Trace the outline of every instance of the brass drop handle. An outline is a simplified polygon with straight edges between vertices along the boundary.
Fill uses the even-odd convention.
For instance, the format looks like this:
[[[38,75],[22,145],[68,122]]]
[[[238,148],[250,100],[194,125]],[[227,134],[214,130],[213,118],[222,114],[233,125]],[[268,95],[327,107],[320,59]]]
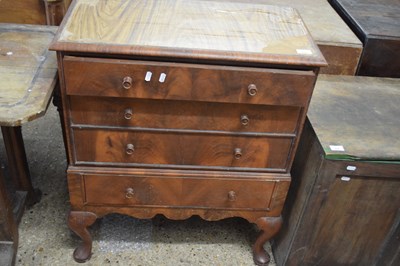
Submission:
[[[242,156],[242,150],[239,148],[235,148],[234,151],[234,155],[235,159],[240,159]]]
[[[125,192],[125,197],[129,199],[132,198],[133,198],[134,194],[134,192],[133,188],[127,188]]]
[[[228,200],[231,201],[235,201],[236,199],[236,193],[233,191],[229,191],[228,194]]]
[[[249,120],[248,116],[244,114],[245,115],[241,115],[241,119],[240,117],[241,123],[242,125],[247,126],[249,124]]]
[[[251,96],[255,96],[257,94],[258,90],[255,84],[250,84],[248,87],[248,94]]]
[[[132,118],[133,110],[130,108],[126,108],[128,109],[125,109],[124,117],[126,120],[130,120]]]
[[[126,154],[130,155],[133,154],[134,150],[134,145],[132,144],[127,144],[126,147]]]
[[[133,81],[131,77],[127,76],[123,78],[122,85],[124,89],[130,89],[132,86]]]

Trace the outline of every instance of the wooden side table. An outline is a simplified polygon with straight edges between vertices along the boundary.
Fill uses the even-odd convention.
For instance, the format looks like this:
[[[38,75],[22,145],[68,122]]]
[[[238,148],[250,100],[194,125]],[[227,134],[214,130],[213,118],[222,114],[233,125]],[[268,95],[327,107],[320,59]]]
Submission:
[[[31,205],[40,200],[40,190],[34,188],[31,181],[21,131],[22,124],[44,115],[50,101],[53,90],[57,82],[57,68],[55,52],[48,52],[48,46],[54,35],[57,27],[9,24],[0,24],[0,123],[6,150],[9,171],[17,191],[27,191],[27,204]],[[10,201],[6,199],[5,188],[1,189],[2,206],[10,205]],[[10,221],[8,224],[16,223],[11,221],[7,212],[1,212],[0,219]],[[10,231],[6,228],[14,225],[1,225],[0,231]],[[8,210],[13,210],[13,206],[3,207]],[[17,235],[13,234],[12,240],[17,241]],[[14,245],[14,253],[18,245]],[[13,201],[11,204],[20,204]],[[4,240],[0,238],[0,243]],[[5,241],[10,241],[7,237]]]
[[[361,77],[329,76],[321,75],[318,79],[308,114],[309,120],[303,132],[292,170],[292,182],[283,214],[285,223],[273,246],[275,258],[279,265],[400,265],[400,142],[399,138],[400,126],[400,81],[396,79]]]
[[[357,35],[364,44],[364,49],[356,75],[400,78],[400,2],[397,0],[330,0],[332,5]]]

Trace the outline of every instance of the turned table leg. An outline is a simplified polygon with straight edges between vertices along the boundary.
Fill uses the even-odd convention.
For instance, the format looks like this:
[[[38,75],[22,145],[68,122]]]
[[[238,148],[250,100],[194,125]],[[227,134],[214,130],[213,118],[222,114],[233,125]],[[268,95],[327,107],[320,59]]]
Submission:
[[[262,217],[255,222],[260,230],[259,236],[257,238],[253,247],[253,259],[256,265],[265,266],[269,264],[270,258],[269,254],[265,250],[263,247],[265,243],[269,240],[280,230],[282,223],[282,217]]]
[[[96,214],[90,212],[78,211],[70,211],[68,219],[68,225],[70,229],[80,237],[84,241],[81,245],[76,248],[73,254],[74,260],[77,262],[82,263],[90,259],[91,255],[92,245],[92,239],[90,234],[87,228],[93,224],[97,218]]]
[[[27,205],[30,206],[40,201],[41,193],[39,189],[34,190],[31,180],[22,136],[21,127],[19,126],[14,127],[2,126],[1,128],[5,146],[7,157],[10,174],[13,181],[16,187],[16,190],[27,191]]]

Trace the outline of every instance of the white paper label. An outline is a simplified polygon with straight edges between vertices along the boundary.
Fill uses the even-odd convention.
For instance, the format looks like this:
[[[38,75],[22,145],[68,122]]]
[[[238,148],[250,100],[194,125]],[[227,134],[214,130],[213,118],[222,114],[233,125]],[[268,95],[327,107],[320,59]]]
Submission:
[[[296,52],[299,54],[312,55],[312,51],[308,49],[296,49]]]
[[[152,76],[152,72],[148,71],[147,72],[145,77],[145,81],[149,82],[150,81]]]
[[[341,179],[342,181],[346,181],[347,182],[351,180],[351,178],[346,176],[342,176]]]
[[[341,145],[331,145],[329,146],[332,152],[333,151],[343,151],[341,152],[345,151],[344,147]]]
[[[356,170],[356,166],[347,166],[346,170],[347,169],[349,171],[355,171]]]
[[[159,81],[160,83],[164,83],[164,82],[166,78],[166,74],[165,73],[161,73],[160,76]]]

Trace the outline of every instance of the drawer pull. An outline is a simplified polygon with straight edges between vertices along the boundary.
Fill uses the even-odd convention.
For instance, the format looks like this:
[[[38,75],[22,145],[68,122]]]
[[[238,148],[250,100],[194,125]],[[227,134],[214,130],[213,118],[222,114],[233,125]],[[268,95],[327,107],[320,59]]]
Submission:
[[[250,84],[248,87],[248,93],[250,96],[254,96],[256,95],[258,90],[255,84]]]
[[[133,198],[134,194],[134,192],[133,188],[127,188],[125,192],[126,192],[125,195],[125,197],[129,199],[132,198]]]
[[[228,194],[228,200],[231,201],[235,201],[236,199],[236,193],[233,191],[229,191]]]
[[[133,112],[131,108],[126,108],[128,109],[125,109],[124,117],[126,120],[130,120],[132,117]]]
[[[241,119],[240,117],[241,123],[242,125],[247,126],[249,123],[249,119],[247,115],[241,115]]]
[[[134,150],[134,145],[132,144],[127,144],[126,149],[126,154],[130,155],[133,154]]]
[[[127,76],[128,77],[124,77],[123,80],[122,85],[124,89],[130,89],[132,85],[133,80],[132,79],[131,77]]]
[[[242,156],[242,150],[239,148],[235,148],[234,151],[234,155],[235,159],[240,159]]]

